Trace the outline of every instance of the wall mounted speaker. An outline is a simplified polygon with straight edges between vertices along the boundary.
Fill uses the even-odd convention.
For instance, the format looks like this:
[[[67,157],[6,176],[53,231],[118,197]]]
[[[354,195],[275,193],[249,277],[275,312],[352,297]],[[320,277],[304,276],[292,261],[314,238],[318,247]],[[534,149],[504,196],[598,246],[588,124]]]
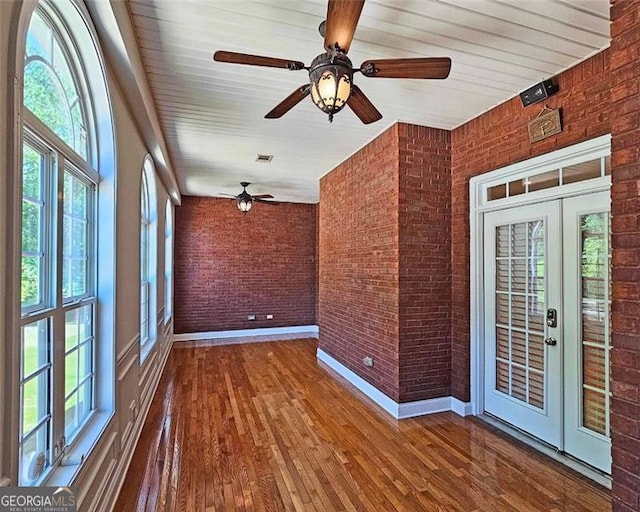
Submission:
[[[553,83],[554,82],[550,79],[543,81],[520,93],[520,97],[524,107],[545,99],[558,91],[558,85]]]

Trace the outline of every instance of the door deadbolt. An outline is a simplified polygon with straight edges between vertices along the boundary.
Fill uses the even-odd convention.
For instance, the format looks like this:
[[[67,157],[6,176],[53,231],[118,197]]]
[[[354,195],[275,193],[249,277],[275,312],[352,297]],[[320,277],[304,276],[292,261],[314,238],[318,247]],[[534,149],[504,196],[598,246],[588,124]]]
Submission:
[[[550,337],[549,337],[544,340],[544,343],[550,346],[554,346],[557,345],[557,341],[556,338]]]
[[[546,313],[546,323],[548,327],[552,327],[553,328],[557,327],[557,310],[553,308],[549,308]]]

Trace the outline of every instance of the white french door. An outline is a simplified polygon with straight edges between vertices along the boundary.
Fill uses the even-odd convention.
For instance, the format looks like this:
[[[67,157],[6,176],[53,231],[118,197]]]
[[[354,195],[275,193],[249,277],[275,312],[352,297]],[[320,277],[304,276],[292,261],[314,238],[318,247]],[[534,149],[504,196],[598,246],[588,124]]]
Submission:
[[[486,330],[485,367],[485,410],[515,426],[555,446],[561,445],[562,414],[561,346],[549,344],[560,337],[561,324],[551,328],[545,324],[545,316],[548,308],[560,309],[561,295],[560,286],[561,260],[560,201],[552,201],[541,204],[529,205],[485,214],[485,326]]]
[[[610,472],[609,412],[609,198],[606,192],[509,208],[484,214],[484,304],[485,322],[484,395],[485,411],[602,470]]]
[[[605,192],[563,200],[564,252],[563,266],[564,308],[564,451],[608,473],[611,469],[611,450],[609,421],[610,401],[609,378],[610,333],[609,328],[610,302],[610,270],[609,213],[610,203],[609,194]]]

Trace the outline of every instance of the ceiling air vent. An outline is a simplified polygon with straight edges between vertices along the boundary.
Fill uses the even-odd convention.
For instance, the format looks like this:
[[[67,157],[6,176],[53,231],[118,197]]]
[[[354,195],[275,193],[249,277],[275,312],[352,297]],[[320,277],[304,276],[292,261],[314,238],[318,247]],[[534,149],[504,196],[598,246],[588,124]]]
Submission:
[[[273,158],[273,155],[270,155],[258,154],[256,160],[256,162],[260,162],[267,163],[271,162]]]

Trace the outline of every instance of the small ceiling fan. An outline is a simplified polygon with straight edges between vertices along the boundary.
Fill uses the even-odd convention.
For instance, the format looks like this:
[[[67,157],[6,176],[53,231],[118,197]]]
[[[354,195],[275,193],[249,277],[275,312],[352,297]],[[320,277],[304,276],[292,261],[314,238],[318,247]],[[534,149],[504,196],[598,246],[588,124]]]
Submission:
[[[360,72],[364,77],[381,78],[443,79],[449,75],[452,60],[446,57],[438,58],[377,59],[364,61],[359,68],[354,69],[351,61],[347,56],[365,0],[329,0],[326,20],[321,23],[319,30],[324,39],[325,52],[315,57],[310,66],[305,66],[303,62],[225,51],[216,51],[213,57],[215,61],[230,63],[290,69],[294,71],[303,69],[309,72],[309,83],[302,85],[267,114],[265,118],[280,118],[306,97],[311,94],[313,103],[329,116],[329,120],[347,104],[364,124],[368,124],[380,120],[382,115],[353,81],[353,73]]]
[[[272,201],[268,201],[265,199],[271,199],[274,197],[270,194],[251,195],[245,190],[251,183],[242,181],[240,184],[243,188],[242,192],[236,196],[230,196],[235,198],[238,208],[245,214],[251,209],[253,202],[257,202],[262,203],[273,205],[278,205],[280,202]],[[228,194],[222,194],[225,195],[230,195]]]

